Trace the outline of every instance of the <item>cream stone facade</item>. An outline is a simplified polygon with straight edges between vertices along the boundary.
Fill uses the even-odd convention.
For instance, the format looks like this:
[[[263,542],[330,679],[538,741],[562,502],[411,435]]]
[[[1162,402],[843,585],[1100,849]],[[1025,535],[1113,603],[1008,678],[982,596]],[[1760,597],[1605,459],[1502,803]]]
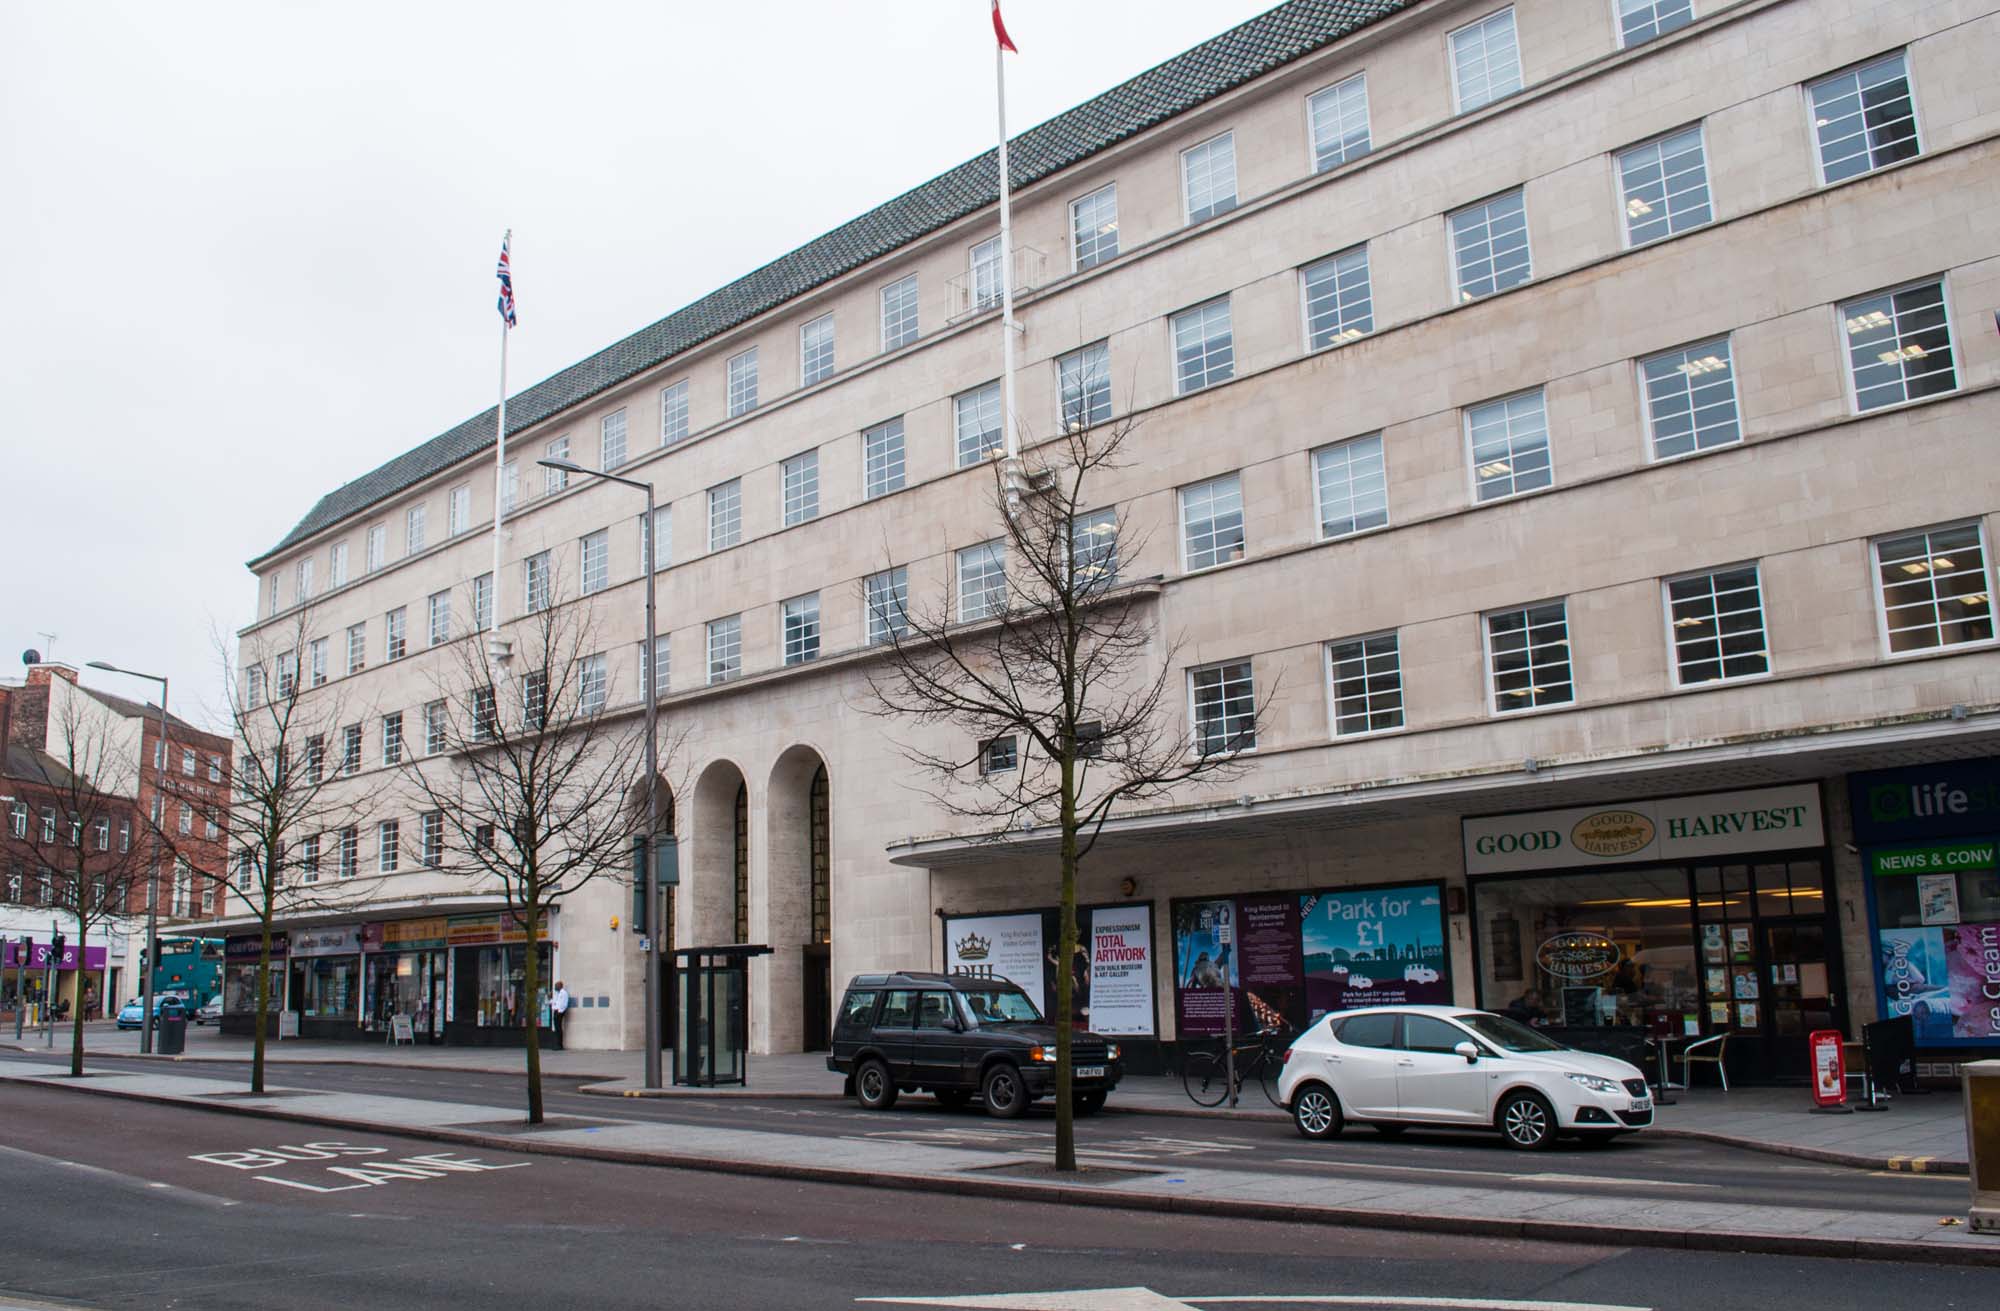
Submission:
[[[1093,490],[1145,539],[1119,570],[1154,593],[1158,628],[1187,669],[1245,660],[1270,708],[1238,773],[1114,821],[1084,870],[1083,901],[1151,904],[1158,1038],[1176,1038],[1171,909],[1177,898],[1437,879],[1453,892],[1444,923],[1456,1000],[1498,1006],[1477,987],[1482,924],[1465,902],[1464,816],[1803,782],[1823,785],[1828,912],[1847,1027],[1875,1016],[1871,921],[1842,781],[1853,772],[1992,753],[2000,740],[2000,668],[1989,616],[1928,651],[1891,652],[1873,544],[1939,526],[1973,525],[1985,576],[2000,515],[1991,444],[2000,420],[2000,89],[2000,6],[1981,0],[1891,6],[1858,0],[1697,0],[1691,24],[1622,48],[1618,0],[1426,1],[1403,6],[1022,185],[1013,196],[1021,325],[1017,428],[1030,445],[1058,428],[1057,357],[1106,342],[1114,415],[1137,420],[1131,462]],[[866,575],[907,566],[912,600],[949,594],[954,551],[999,536],[990,465],[957,468],[953,399],[1000,374],[998,311],[969,303],[970,252],[998,232],[990,203],[658,362],[626,361],[592,394],[508,434],[520,495],[507,515],[498,593],[503,624],[522,617],[524,558],[550,550],[568,603],[590,607],[609,661],[612,704],[638,714],[643,592],[637,494],[587,477],[557,489],[534,463],[563,441],[568,458],[598,468],[607,418],[623,415],[626,477],[651,482],[672,519],[657,583],[671,664],[661,714],[682,749],[668,767],[682,849],[675,932],[680,944],[769,943],[750,973],[753,1048],[798,1050],[854,972],[942,965],[941,918],[1052,906],[1056,879],[1046,834],[985,841],[926,800],[896,745],[913,731],[867,713]],[[373,724],[400,709],[411,739],[443,654],[427,649],[426,598],[449,593],[452,642],[468,641],[471,582],[491,569],[495,458],[490,442],[258,557],[259,617],[240,637],[247,663],[294,628],[302,603],[368,744],[352,787],[392,796]],[[560,907],[556,971],[589,1006],[570,1012],[571,1045],[640,1045],[640,956],[615,873]],[[1933,396],[1863,410],[1856,400],[1844,304],[1933,280],[1943,286],[1953,383]],[[1809,83],[1897,52],[1904,57],[1921,153],[1825,184]],[[1755,563],[1769,658],[1761,675],[1682,685],[1663,580]],[[1725,339],[1741,440],[1673,458],[1654,458],[1641,359]],[[1693,126],[1699,128],[1711,219],[1640,247],[1628,241],[1620,152]],[[1486,621],[1494,612],[1564,602],[1573,698],[1517,711],[1493,687]],[[1544,398],[1549,485],[1482,501],[1467,431],[1471,406],[1536,391]],[[1519,190],[1532,276],[1477,300],[1458,295],[1449,215]],[[1401,723],[1382,732],[1339,731],[1328,643],[1389,632],[1398,638]],[[1373,433],[1382,440],[1387,522],[1328,538],[1317,514],[1314,451]],[[1301,270],[1365,246],[1371,325],[1344,345],[1309,350]],[[492,905],[489,892],[419,866],[380,876],[365,833],[350,920]],[[1522,90],[1459,113],[1450,34],[1503,9],[1512,14]],[[1191,571],[1183,554],[1178,489],[1233,473],[1241,479],[1241,558]],[[1233,375],[1177,397],[1173,315],[1223,297],[1229,309]],[[1370,149],[1316,174],[1307,97],[1362,74]],[[1181,152],[1231,133],[1238,204],[1187,223]],[[1070,204],[1115,183],[1118,254],[1076,271]],[[867,496],[864,433],[892,418],[903,424],[903,486]],[[780,604],[819,596],[818,658],[785,666]],[[884,351],[882,289],[916,276],[920,335]],[[817,513],[787,527],[781,465],[816,451]],[[709,684],[706,624],[741,615],[741,677]],[[709,492],[740,479],[741,542],[710,550]],[[832,315],[834,372],[801,387],[801,327]],[[727,362],[756,349],[756,408],[731,418]],[[582,597],[579,542],[606,530],[610,585]],[[409,655],[384,660],[384,616],[406,606]],[[736,910],[738,789],[746,807],[744,934]],[[346,674],[347,630],[365,623],[365,669]],[[814,838],[813,778],[824,769],[826,822]],[[1332,5],[1292,4],[1292,19],[1325,22]],[[686,435],[665,426],[685,382]],[[409,511],[421,505],[425,540],[410,550]],[[815,854],[827,911],[814,923]]]

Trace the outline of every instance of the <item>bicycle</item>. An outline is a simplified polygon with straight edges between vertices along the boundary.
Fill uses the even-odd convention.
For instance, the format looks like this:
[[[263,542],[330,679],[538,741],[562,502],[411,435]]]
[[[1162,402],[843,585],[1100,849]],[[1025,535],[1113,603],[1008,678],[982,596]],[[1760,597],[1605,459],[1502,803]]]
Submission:
[[[1239,1097],[1246,1081],[1255,1077],[1272,1106],[1284,1109],[1277,1087],[1291,1036],[1287,1029],[1271,1027],[1250,1034],[1234,1048],[1236,1081],[1234,1090]],[[1203,1107],[1216,1107],[1230,1095],[1225,1054],[1219,1043],[1217,1050],[1192,1053],[1186,1058],[1183,1075],[1184,1088],[1191,1100]]]

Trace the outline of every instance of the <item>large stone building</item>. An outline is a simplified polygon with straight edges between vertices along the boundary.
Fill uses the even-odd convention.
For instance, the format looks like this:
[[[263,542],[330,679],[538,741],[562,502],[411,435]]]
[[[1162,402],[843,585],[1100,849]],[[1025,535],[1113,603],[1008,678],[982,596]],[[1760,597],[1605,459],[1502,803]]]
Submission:
[[[1145,541],[1119,559],[1176,657],[1176,731],[1214,741],[1267,702],[1237,773],[1112,819],[1083,873],[1084,931],[1116,946],[1083,972],[1095,1026],[1164,1041],[1216,1029],[1227,970],[1251,1020],[1401,996],[1514,1008],[1570,1026],[1723,1036],[1739,1073],[1802,1074],[1806,1031],[1913,1013],[1926,1062],[1994,1041],[2000,834],[2000,678],[1991,607],[2000,195],[2000,16],[1991,0],[1891,6],[1860,0],[1296,0],[1016,137],[1011,150],[1019,319],[1018,428],[1030,446],[1055,434],[1064,403],[1138,423],[1131,460],[1096,490]],[[751,1035],[760,1051],[816,1045],[846,976],[881,967],[997,968],[1043,992],[1057,888],[1049,834],[1025,829],[996,842],[931,805],[897,746],[916,731],[867,714],[871,595],[980,597],[998,433],[997,177],[990,152],[825,235],[511,399],[500,617],[514,623],[538,569],[597,618],[613,704],[638,712],[643,580],[635,493],[536,466],[552,455],[654,484],[661,499],[661,659],[682,855],[677,941],[771,945],[751,969]],[[244,651],[293,629],[303,601],[353,705],[414,715],[441,657],[491,590],[494,420],[490,411],[329,493],[253,567],[262,590]],[[294,971],[437,975],[424,1031],[475,1039],[490,1012],[475,973],[492,892],[419,867],[380,875],[364,829],[350,912]],[[576,996],[572,1045],[636,1046],[640,957],[611,880],[559,907],[554,964]],[[371,995],[361,984],[331,990],[335,1028],[367,1028]],[[387,625],[407,633],[408,655],[384,660]],[[372,747],[352,786],[387,778]]]

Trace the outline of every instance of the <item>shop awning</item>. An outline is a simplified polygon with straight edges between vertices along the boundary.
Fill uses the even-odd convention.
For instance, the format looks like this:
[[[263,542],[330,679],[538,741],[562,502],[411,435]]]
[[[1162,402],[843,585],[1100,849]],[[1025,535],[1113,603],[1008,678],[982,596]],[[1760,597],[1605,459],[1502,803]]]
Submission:
[[[1679,750],[1550,764],[1527,760],[1514,768],[1479,774],[1397,779],[1329,789],[1237,797],[1122,814],[1107,822],[1094,851],[1143,851],[1194,838],[1217,840],[1268,838],[1278,834],[1323,835],[1383,822],[1429,815],[1452,817],[1606,803],[1635,797],[1758,787],[1807,781],[1839,774],[1948,760],[2000,751],[2000,723],[1986,716],[1972,719],[1931,718],[1912,723],[1837,730],[1807,736],[1689,747]],[[1059,849],[1060,832],[1051,825],[998,831],[911,837],[885,847],[891,863],[945,872],[1015,859],[1048,857]]]
[[[410,897],[353,903],[335,907],[321,907],[274,915],[273,928],[279,930],[361,921],[393,920],[438,915],[454,915],[507,910],[506,897],[491,893]],[[261,921],[254,915],[220,917],[202,922],[173,924],[172,930],[175,934],[214,936],[239,935],[258,931]]]

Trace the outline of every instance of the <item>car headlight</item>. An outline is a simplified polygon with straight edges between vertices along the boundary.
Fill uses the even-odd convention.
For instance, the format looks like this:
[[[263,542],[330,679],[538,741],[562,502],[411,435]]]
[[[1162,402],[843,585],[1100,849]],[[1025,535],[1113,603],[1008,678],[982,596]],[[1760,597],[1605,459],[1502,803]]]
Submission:
[[[1624,1091],[1619,1083],[1611,1079],[1583,1073],[1568,1073],[1566,1078],[1594,1092],[1609,1094],[1619,1093]]]
[[[1028,1057],[1031,1062],[1044,1063],[1054,1063],[1057,1059],[1057,1050],[1053,1047],[1047,1047],[1037,1046],[1030,1049]]]
[[[1107,1052],[1107,1060],[1119,1060],[1121,1053],[1121,1049],[1118,1044],[1114,1043],[1108,1045]]]

